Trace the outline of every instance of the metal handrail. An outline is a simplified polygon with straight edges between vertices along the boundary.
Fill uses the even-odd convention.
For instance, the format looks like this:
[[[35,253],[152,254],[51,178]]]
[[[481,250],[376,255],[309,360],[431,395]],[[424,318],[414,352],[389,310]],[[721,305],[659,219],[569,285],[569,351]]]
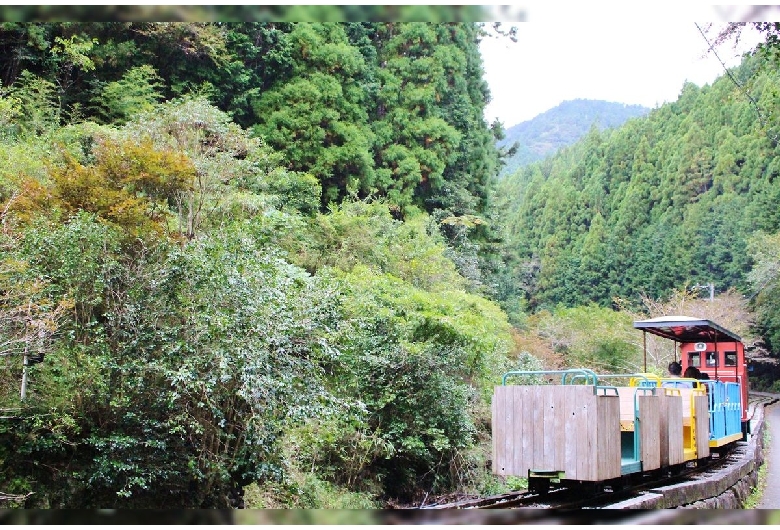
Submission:
[[[502,380],[502,384],[504,387],[509,376],[528,376],[539,375],[562,374],[562,384],[567,384],[567,376],[570,375],[577,375],[586,378],[587,384],[598,385],[598,376],[591,370],[583,368],[581,369],[555,370],[535,371],[524,371],[520,370],[516,371],[510,371],[504,374]],[[569,384],[573,384],[571,381]]]
[[[648,382],[647,374],[639,373],[629,373],[631,374],[625,373],[627,374],[604,374],[598,375],[598,379],[605,379],[622,377],[625,378],[636,379],[640,378],[647,382]],[[575,376],[574,379],[575,379],[579,376]],[[632,386],[638,386],[636,385],[629,385]]]

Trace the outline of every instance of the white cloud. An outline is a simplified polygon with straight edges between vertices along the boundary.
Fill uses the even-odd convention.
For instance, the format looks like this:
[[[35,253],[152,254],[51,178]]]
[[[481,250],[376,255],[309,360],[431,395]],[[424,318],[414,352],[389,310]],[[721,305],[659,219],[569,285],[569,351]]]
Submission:
[[[576,5],[565,17],[554,18],[552,9],[527,8],[527,22],[514,23],[518,28],[518,40],[486,38],[481,44],[484,66],[493,99],[484,116],[489,122],[497,118],[508,127],[532,118],[564,101],[578,98],[603,100],[654,107],[668,101],[676,100],[685,81],[691,81],[700,86],[712,82],[725,71],[715,55],[706,54],[707,42],[697,28],[693,18],[682,20],[648,16],[643,20],[643,13],[613,17],[594,17],[591,9],[578,15]],[[718,52],[730,67],[739,63],[739,53],[725,44]],[[707,22],[699,22],[703,29]]]

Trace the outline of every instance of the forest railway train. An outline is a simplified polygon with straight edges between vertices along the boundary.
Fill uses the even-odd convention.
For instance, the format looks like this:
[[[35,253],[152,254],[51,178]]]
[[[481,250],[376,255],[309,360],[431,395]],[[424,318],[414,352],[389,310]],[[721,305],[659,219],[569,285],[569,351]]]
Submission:
[[[749,435],[747,396],[748,379],[743,344],[739,336],[708,320],[684,316],[669,316],[634,322],[634,327],[643,331],[644,373],[599,375],[586,368],[554,371],[512,371],[505,374],[501,385],[494,389],[492,408],[493,453],[492,470],[495,475],[526,477],[531,492],[546,492],[552,483],[565,487],[621,487],[646,474],[674,473],[706,461],[714,452],[721,456],[732,446]],[[693,366],[709,376],[708,380],[662,377],[647,372],[647,332],[674,341],[675,360],[679,357],[683,369]],[[614,381],[623,382],[623,386],[615,386]],[[511,380],[520,380],[515,384],[507,384]],[[560,384],[553,384],[560,375]]]

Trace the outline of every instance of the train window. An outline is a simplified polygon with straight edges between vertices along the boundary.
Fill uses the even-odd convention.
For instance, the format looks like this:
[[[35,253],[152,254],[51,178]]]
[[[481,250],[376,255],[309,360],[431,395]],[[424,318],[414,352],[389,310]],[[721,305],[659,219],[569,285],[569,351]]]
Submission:
[[[688,357],[688,366],[698,367],[697,368],[701,367],[701,356],[700,352],[689,352]]]
[[[706,365],[707,367],[711,367],[718,366],[716,354],[715,352],[706,352]]]
[[[725,354],[724,365],[727,366],[736,366],[737,362],[737,353],[734,351],[726,351]]]

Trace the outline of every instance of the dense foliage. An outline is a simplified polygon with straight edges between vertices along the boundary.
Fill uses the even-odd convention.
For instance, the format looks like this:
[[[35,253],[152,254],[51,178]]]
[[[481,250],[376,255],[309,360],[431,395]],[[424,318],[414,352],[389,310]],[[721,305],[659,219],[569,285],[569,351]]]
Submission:
[[[0,27],[3,69],[0,98],[0,206],[2,229],[0,332],[3,358],[0,435],[0,497],[13,506],[66,508],[224,508],[244,505],[298,507],[378,507],[385,501],[484,483],[490,388],[507,364],[513,345],[507,316],[485,296],[474,266],[480,235],[460,222],[486,216],[490,182],[499,163],[493,130],[481,118],[488,96],[477,46],[482,30],[476,24],[378,23],[94,23],[3,23]]]
[[[455,490],[494,494],[507,486],[489,474],[490,396],[502,373],[511,368],[541,369],[584,365],[603,372],[636,371],[642,360],[630,320],[648,313],[692,311],[733,328],[749,320],[744,298],[727,287],[752,289],[757,318],[771,346],[778,342],[777,136],[772,120],[755,119],[755,109],[776,109],[777,70],[756,55],[734,72],[755,98],[751,105],[724,79],[702,89],[686,83],[678,100],[614,130],[591,129],[582,141],[505,179],[495,193],[502,125],[482,119],[488,96],[477,46],[485,28],[473,23],[365,22],[244,22],[180,22],[0,23],[0,304],[0,502],[9,507],[80,508],[370,508],[396,505]],[[693,282],[717,284],[718,304],[687,304]],[[664,353],[652,350],[652,371],[664,366]]]
[[[323,209],[348,197],[386,197],[403,210],[414,204],[430,212],[443,209],[448,215],[485,214],[489,178],[499,163],[492,130],[485,125],[482,112],[489,96],[477,44],[483,31],[477,24],[379,23],[163,23],[141,22],[47,23],[4,23],[0,27],[0,47],[4,64],[0,75],[7,96],[3,124],[16,134],[39,134],[52,125],[90,120],[106,124],[121,124],[162,100],[196,94],[207,98],[244,128],[252,128],[270,147],[285,153],[286,169],[310,173],[321,183]]]

